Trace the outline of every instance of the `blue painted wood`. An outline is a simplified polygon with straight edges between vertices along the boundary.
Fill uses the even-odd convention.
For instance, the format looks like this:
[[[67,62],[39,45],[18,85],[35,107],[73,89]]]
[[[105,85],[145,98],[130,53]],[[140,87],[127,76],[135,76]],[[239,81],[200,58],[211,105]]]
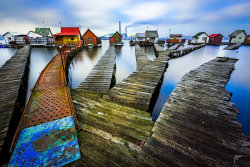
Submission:
[[[81,158],[75,129],[74,120],[72,116],[64,118],[47,123],[24,129],[21,133],[18,140],[8,166],[10,167],[15,166],[62,166]]]

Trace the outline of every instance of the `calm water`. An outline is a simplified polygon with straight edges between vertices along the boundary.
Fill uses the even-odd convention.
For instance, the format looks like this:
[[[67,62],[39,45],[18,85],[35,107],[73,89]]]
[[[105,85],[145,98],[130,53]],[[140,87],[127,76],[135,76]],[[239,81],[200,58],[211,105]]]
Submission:
[[[102,48],[84,49],[74,57],[69,69],[69,80],[71,88],[76,88],[82,82],[83,82],[94,66],[109,47],[109,41],[107,40],[102,40]],[[124,41],[124,46],[122,47],[116,47],[115,50],[117,56],[116,59],[116,83],[118,83],[128,76],[133,72],[136,70],[135,48],[129,46],[129,41],[127,40],[128,41]]]
[[[56,48],[32,48],[30,58],[30,68],[28,85],[26,102],[27,102],[31,93],[30,91],[34,86],[40,74],[40,73],[50,61],[58,52],[57,52]]]
[[[196,50],[182,57],[170,60],[169,62],[169,66],[166,71],[164,75],[164,79],[157,102],[154,109],[152,116],[154,121],[156,121],[163,106],[166,102],[169,96],[180,80],[184,74],[188,73],[191,70],[198,67],[204,63],[208,61],[213,59],[218,56],[226,56],[240,59],[236,64],[235,69],[233,72],[230,80],[226,87],[228,91],[233,93],[231,101],[236,103],[236,107],[240,109],[241,114],[238,115],[238,119],[241,124],[242,122],[243,128],[243,132],[250,135],[250,122],[248,121],[250,118],[250,74],[249,76],[250,70],[249,66],[250,62],[250,54],[249,56],[250,47],[245,46],[239,47],[238,51],[234,50],[232,51],[222,49],[226,46],[206,46],[206,47]]]
[[[1,69],[2,65],[4,65],[7,60],[8,60],[16,53],[17,49],[13,48],[0,48],[0,67]]]

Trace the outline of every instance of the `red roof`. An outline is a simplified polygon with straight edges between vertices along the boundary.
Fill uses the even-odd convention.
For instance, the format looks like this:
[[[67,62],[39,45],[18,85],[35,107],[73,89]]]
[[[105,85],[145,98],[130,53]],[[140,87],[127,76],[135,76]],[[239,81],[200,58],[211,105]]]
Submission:
[[[223,36],[220,34],[213,34],[208,37],[214,37],[219,35]]]
[[[79,27],[61,27],[61,33],[55,34],[53,35],[79,35],[80,32]]]

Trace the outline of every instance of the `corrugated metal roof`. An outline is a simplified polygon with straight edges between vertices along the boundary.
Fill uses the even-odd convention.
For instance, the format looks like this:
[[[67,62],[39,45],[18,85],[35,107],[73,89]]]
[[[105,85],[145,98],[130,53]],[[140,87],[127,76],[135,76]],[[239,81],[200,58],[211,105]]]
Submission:
[[[141,38],[146,37],[146,34],[144,33],[136,33],[136,37],[143,37]]]
[[[155,30],[147,30],[145,33],[147,37],[153,37],[158,38],[159,36],[158,37],[158,32]]]
[[[170,34],[170,35],[171,38],[180,37],[178,38],[182,37],[182,34]]]
[[[234,37],[238,35],[238,34],[242,32],[245,33],[246,36],[246,34],[244,30],[237,30],[235,31],[228,36],[230,37]]]
[[[214,37],[219,35],[223,37],[221,34],[212,34],[208,37]]]
[[[208,36],[205,32],[200,32],[198,33],[191,38],[197,38],[204,33]]]
[[[79,35],[80,33],[79,27],[61,27],[61,33],[55,34],[53,35]]]
[[[50,28],[35,28],[35,32],[43,36],[49,36],[51,34],[52,35]]]

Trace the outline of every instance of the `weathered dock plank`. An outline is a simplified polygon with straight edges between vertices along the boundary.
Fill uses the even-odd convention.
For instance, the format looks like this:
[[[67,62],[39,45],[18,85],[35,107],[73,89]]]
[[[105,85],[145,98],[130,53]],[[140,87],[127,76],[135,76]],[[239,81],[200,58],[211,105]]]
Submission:
[[[102,98],[102,93],[77,88],[71,90],[71,94],[80,128],[80,130],[77,134],[81,151],[82,159],[70,164],[70,166],[133,166],[136,162],[137,158],[141,152],[142,146],[151,135],[153,124],[150,113],[121,105],[109,100]]]
[[[154,48],[156,55],[157,58],[160,54],[165,54],[165,50],[162,48],[164,47],[162,47],[158,44],[154,44]]]
[[[115,49],[114,46],[110,46],[109,48],[94,67],[90,73],[82,83],[81,82],[78,88],[83,89],[96,91],[102,93],[106,93],[115,83],[115,79],[116,59],[116,55],[114,49]]]
[[[241,43],[237,43],[233,45],[230,45],[224,48],[224,49],[228,50],[232,50],[237,49],[242,45]]]
[[[168,49],[170,50],[174,50],[178,49],[181,45],[182,44],[175,44]]]
[[[137,70],[138,72],[141,68],[145,67],[143,66],[145,65],[150,62],[150,61],[143,50],[142,49],[139,45],[140,44],[136,44],[135,47],[136,60],[137,66]]]
[[[149,161],[159,162],[153,166],[241,166],[249,166],[250,162],[250,144],[247,140],[247,136],[242,133],[241,126],[236,119],[238,111],[230,101],[231,95],[225,88],[226,85],[234,68],[234,65],[237,59],[225,58],[216,58],[193,70],[184,76],[170,96],[153,128],[153,134],[150,140],[148,140],[144,146],[141,158],[145,161]]]
[[[169,52],[164,51],[159,54],[158,58],[157,58],[152,61],[147,62],[149,63],[142,65],[144,66],[140,70],[133,73],[128,77],[108,91],[107,95],[105,95],[105,98],[130,107],[141,110],[151,112],[154,102],[157,98],[157,94],[162,82],[163,76],[163,74],[167,68],[168,62],[169,56],[168,58]]]
[[[198,45],[190,47],[180,49],[176,50],[171,50],[171,52],[170,57],[173,58],[180,57],[195,50],[203,47],[207,45],[204,44],[200,44],[202,45]]]
[[[0,158],[0,165],[6,162],[9,158],[9,150],[14,134],[23,111],[25,106],[27,86],[29,70],[30,50],[30,46],[25,46],[18,50],[13,57],[4,64],[0,69]]]

